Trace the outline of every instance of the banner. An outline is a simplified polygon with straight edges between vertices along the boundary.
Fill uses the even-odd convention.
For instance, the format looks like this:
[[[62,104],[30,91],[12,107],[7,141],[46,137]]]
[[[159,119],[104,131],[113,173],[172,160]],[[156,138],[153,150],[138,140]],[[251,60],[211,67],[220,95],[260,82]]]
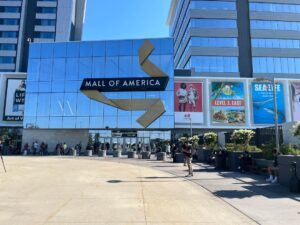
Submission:
[[[253,112],[253,116],[254,124],[274,124],[274,105],[273,84],[271,83],[252,83],[252,90]],[[284,94],[283,85],[282,83],[277,83],[276,86],[277,107],[278,123],[283,123],[286,121],[285,112]]]
[[[203,123],[203,83],[199,82],[175,82],[174,95],[175,99],[174,101],[175,123],[179,124],[182,123],[186,124],[187,123]]]
[[[5,106],[3,120],[6,121],[23,121],[24,106],[25,100],[26,83],[25,79],[7,79],[6,96],[5,102]]]
[[[211,101],[212,117],[211,119],[213,124],[227,124],[241,125],[245,124],[245,109],[244,88],[244,84],[241,82],[212,82],[211,87]]]
[[[296,121],[300,121],[300,83],[292,83],[291,86],[291,94],[292,108],[293,120]]]

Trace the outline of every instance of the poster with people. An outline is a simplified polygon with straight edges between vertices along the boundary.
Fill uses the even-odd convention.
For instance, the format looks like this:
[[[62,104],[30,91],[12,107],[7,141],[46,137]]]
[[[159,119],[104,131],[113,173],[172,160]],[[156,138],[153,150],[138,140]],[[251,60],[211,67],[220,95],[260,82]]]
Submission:
[[[245,103],[244,90],[244,86],[243,82],[212,82],[211,87],[211,103],[212,117],[211,119],[213,124],[239,125],[244,125],[246,121],[245,114]]]
[[[4,115],[3,120],[6,121],[23,121],[24,105],[25,101],[26,81],[25,79],[7,79],[6,95],[5,104]]]
[[[291,94],[292,108],[293,120],[296,121],[300,121],[300,82],[298,83],[292,83],[291,86]]]
[[[200,124],[203,123],[203,83],[199,82],[181,82],[177,81],[179,82],[175,82],[174,94],[175,98],[174,103],[175,123],[179,124],[196,123]]]
[[[252,98],[253,116],[253,120],[254,124],[274,124],[274,112],[275,114],[274,105],[273,83],[257,83],[253,82],[252,85]],[[283,123],[286,121],[285,110],[284,92],[282,83],[277,83],[275,86],[276,91],[278,123]]]

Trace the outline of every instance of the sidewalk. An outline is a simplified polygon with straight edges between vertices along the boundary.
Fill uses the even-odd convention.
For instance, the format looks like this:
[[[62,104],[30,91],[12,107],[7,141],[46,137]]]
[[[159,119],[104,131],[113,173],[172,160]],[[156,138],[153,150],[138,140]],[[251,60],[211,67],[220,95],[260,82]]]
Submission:
[[[218,171],[213,169],[215,168],[207,164],[197,163],[192,165],[194,166],[194,176],[186,179],[204,188],[220,198],[244,214],[258,223],[266,225],[300,224],[300,194],[293,194],[289,192],[288,188],[282,186],[278,184],[270,184],[266,182],[264,176],[252,174],[250,173],[242,174],[238,172],[224,171]],[[151,160],[147,161],[137,160],[130,161],[124,160],[130,163],[135,163],[148,166],[171,174],[175,176],[184,177],[187,173],[187,169],[181,163],[163,162]],[[148,179],[157,179],[153,177]]]

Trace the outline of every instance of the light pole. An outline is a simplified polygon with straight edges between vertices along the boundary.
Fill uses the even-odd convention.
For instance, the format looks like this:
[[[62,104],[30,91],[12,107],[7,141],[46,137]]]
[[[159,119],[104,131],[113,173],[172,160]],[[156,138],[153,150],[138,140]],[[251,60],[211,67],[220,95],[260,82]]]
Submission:
[[[277,154],[280,150],[279,141],[278,121],[277,104],[277,95],[276,86],[275,77],[272,78],[274,79],[262,78],[257,78],[253,80],[256,81],[260,81],[258,82],[268,81],[272,83],[273,92],[273,96],[274,112],[274,116],[275,134],[276,148]]]
[[[190,115],[187,115],[184,117],[190,121],[190,136],[191,138],[193,134],[192,129],[192,119]]]

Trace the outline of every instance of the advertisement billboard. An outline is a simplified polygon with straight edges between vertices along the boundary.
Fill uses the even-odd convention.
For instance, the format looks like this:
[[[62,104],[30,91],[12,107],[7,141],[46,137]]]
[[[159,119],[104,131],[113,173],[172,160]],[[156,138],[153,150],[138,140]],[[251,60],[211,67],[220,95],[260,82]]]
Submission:
[[[300,121],[300,82],[298,83],[292,83],[291,86],[291,94],[292,108],[293,120],[296,121]]]
[[[212,82],[211,87],[211,104],[212,116],[211,120],[213,124],[240,125],[245,124],[245,105],[244,90],[244,86],[243,82]]]
[[[6,93],[5,106],[3,118],[4,121],[23,121],[24,105],[25,101],[26,81],[25,79],[7,79]]]
[[[274,124],[274,105],[273,84],[271,83],[252,83],[252,96],[253,116],[253,120],[254,124]],[[276,86],[277,107],[278,123],[284,123],[286,120],[285,111],[284,92],[282,83],[277,83]]]
[[[180,124],[184,123],[184,124],[192,122],[193,123],[203,123],[203,82],[181,82],[177,81],[174,85],[175,85],[174,92],[175,92],[174,97],[174,105],[175,119],[175,123]]]

